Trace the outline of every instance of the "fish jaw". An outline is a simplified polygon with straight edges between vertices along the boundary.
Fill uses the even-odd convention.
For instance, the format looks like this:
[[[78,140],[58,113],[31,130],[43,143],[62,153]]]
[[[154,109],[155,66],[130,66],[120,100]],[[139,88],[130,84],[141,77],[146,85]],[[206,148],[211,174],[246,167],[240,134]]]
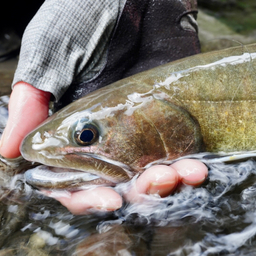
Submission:
[[[27,170],[24,175],[26,182],[33,187],[38,189],[49,190],[62,190],[75,191],[83,189],[90,188],[93,186],[98,186],[102,185],[106,186],[112,186],[116,184],[110,181],[105,180],[96,175],[90,173],[78,171],[66,168],[62,168],[52,167],[43,165],[39,165],[32,169]]]
[[[50,151],[48,145],[46,149],[37,147],[34,145],[35,138],[39,136],[37,131],[29,134],[22,142],[21,149],[22,156],[28,161],[35,162],[48,166],[48,173],[55,172],[54,167],[61,169],[66,172],[65,168],[66,166],[73,176],[76,172],[79,173],[84,172],[89,173],[98,177],[96,183],[105,184],[107,185],[125,182],[131,179],[134,175],[130,167],[122,163],[97,154],[82,152],[77,152],[68,148],[70,147],[60,140],[58,140],[53,136],[48,138],[45,144],[50,144],[54,145]],[[37,182],[31,173],[26,175],[28,183],[35,187],[50,187],[54,188],[54,184],[47,185],[43,180]],[[69,183],[59,182],[57,187],[60,188],[65,187],[65,185]],[[39,167],[38,173],[37,175],[42,175],[42,172]],[[91,185],[90,178],[87,183]],[[95,177],[93,182],[94,184],[96,180]]]

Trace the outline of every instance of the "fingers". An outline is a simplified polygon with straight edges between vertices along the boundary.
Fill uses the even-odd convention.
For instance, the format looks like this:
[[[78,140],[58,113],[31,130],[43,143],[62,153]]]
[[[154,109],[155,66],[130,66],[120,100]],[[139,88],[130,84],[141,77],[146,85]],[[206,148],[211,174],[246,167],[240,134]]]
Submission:
[[[132,203],[142,203],[145,199],[145,194],[149,195],[153,195],[163,197],[170,195],[175,189],[180,182],[180,178],[176,170],[169,166],[161,165],[157,165],[149,168],[142,173],[138,178],[135,183],[132,187],[130,191],[123,196],[128,201]]]
[[[169,166],[161,165],[153,166],[149,168],[141,174],[130,191],[124,195],[124,198],[131,203],[143,203],[144,197],[145,194],[152,195],[157,195],[164,198],[174,192],[179,183],[195,186],[202,184],[205,180],[209,171],[206,166],[198,160],[186,159],[177,162]],[[98,188],[71,193],[69,197],[54,197],[58,200],[74,214],[85,214],[92,210],[97,211],[113,211],[119,209],[122,205],[122,197],[111,188],[99,187]]]
[[[156,195],[164,198],[174,192],[179,183],[195,186],[202,184],[205,180],[209,171],[206,166],[198,160],[187,159],[178,161],[170,166],[160,165],[150,167],[141,174],[129,192],[123,195],[126,200],[132,203],[143,203],[145,196],[145,194],[152,195]],[[92,189],[69,193],[69,195],[64,197],[58,194],[54,196],[54,193],[48,192],[46,194],[53,197],[58,200],[74,214],[79,215],[85,214],[92,211],[113,211],[119,209],[122,205],[122,197],[116,192],[113,189],[105,187],[99,187]]]
[[[7,124],[3,135],[2,136],[0,146],[0,154],[7,158],[14,158],[20,155],[19,147],[24,137],[31,131],[35,128],[43,121],[48,117],[48,108],[50,97],[50,93],[39,90],[26,83],[20,82],[15,85],[12,93],[10,98],[9,107],[9,116]]]
[[[208,175],[208,169],[205,164],[197,160],[191,159],[184,159],[179,161],[178,161],[171,165],[171,167],[175,169],[179,175],[180,177],[180,181],[185,184],[195,186],[201,185],[205,180]]]
[[[122,197],[117,193],[113,189],[105,187],[97,187],[97,188],[70,193],[67,197],[60,197],[60,196],[48,193],[47,195],[53,197],[59,201],[63,205],[68,208],[70,212],[74,214],[79,215],[85,214],[92,211],[113,211],[119,209],[122,205]]]
[[[79,215],[85,214],[91,211],[113,211],[119,209],[122,205],[122,197],[117,193],[113,189],[104,187],[99,187],[89,190],[84,190],[76,192],[71,193],[67,196],[63,197],[60,195],[48,192],[44,194],[53,197],[59,201],[63,205],[68,208],[70,212],[74,214]],[[148,169],[143,173],[141,175],[136,182],[136,186],[132,187],[132,189],[124,196],[126,200],[132,203],[140,202],[144,199],[140,197],[143,194],[157,194],[161,196],[166,196],[173,192],[180,180],[180,178],[176,170],[168,166],[161,165],[157,166],[154,166]]]
[[[137,192],[141,194],[157,194],[163,197],[168,195],[172,192],[173,192],[179,182],[179,176],[175,169],[169,166],[161,165],[156,165],[158,166],[153,166],[149,168],[143,173],[141,175],[136,182]]]
[[[180,160],[169,166],[159,165],[150,167],[141,174],[137,180],[134,187],[125,196],[126,199],[131,202],[142,202],[144,199],[143,194],[157,195],[161,197],[165,197],[169,195],[174,192],[176,187],[181,183],[188,185],[197,186],[204,182],[208,174],[208,170],[206,166],[201,162],[197,160],[189,159],[183,159],[185,160]]]

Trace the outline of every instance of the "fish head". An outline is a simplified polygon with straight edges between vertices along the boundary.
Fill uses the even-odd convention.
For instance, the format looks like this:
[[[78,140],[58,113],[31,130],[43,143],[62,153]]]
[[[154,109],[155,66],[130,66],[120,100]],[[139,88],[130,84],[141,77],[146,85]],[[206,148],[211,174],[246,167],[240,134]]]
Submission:
[[[40,163],[49,166],[72,169],[89,173],[96,175],[105,180],[116,184],[130,180],[137,172],[142,172],[147,165],[160,159],[174,159],[182,155],[199,151],[201,144],[200,130],[198,125],[186,111],[168,102],[158,99],[151,93],[144,94],[134,93],[122,97],[111,93],[106,95],[94,93],[94,98],[90,96],[82,98],[54,114],[39,127],[30,133],[23,141],[21,148],[22,156],[27,160]]]
[[[110,108],[103,108],[99,103],[87,109],[79,111],[69,111],[65,109],[56,113],[47,120],[38,128],[29,134],[24,140],[21,147],[22,156],[27,160],[41,163],[45,165],[72,169],[92,173],[112,182],[117,183],[129,180],[134,175],[134,171],[130,163],[136,161],[135,157],[136,153],[131,150],[130,144],[133,140],[134,131],[130,131],[126,124],[129,120],[124,123],[124,118],[121,118],[123,110],[123,106],[116,107],[114,110]]]

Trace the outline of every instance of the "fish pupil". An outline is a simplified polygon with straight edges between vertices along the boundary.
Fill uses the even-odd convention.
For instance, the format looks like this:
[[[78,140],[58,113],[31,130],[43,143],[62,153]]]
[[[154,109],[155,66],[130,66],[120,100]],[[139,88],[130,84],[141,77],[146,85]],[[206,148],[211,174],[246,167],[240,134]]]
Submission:
[[[93,144],[98,138],[99,137],[99,133],[97,128],[95,125],[91,124],[86,124],[81,131],[76,131],[74,135],[75,135],[75,141],[80,145],[85,146]]]
[[[82,142],[87,143],[91,142],[93,140],[94,136],[94,134],[91,130],[87,129],[85,130],[83,130],[80,135],[79,137]]]

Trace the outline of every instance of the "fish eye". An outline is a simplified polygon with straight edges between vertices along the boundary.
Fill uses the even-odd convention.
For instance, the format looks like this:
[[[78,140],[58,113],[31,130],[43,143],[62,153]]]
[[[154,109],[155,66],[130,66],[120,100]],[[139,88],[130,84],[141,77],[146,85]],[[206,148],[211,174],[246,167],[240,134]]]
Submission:
[[[98,139],[99,135],[98,129],[95,125],[91,124],[87,124],[80,130],[75,132],[75,141],[80,145],[84,146],[93,144]]]

